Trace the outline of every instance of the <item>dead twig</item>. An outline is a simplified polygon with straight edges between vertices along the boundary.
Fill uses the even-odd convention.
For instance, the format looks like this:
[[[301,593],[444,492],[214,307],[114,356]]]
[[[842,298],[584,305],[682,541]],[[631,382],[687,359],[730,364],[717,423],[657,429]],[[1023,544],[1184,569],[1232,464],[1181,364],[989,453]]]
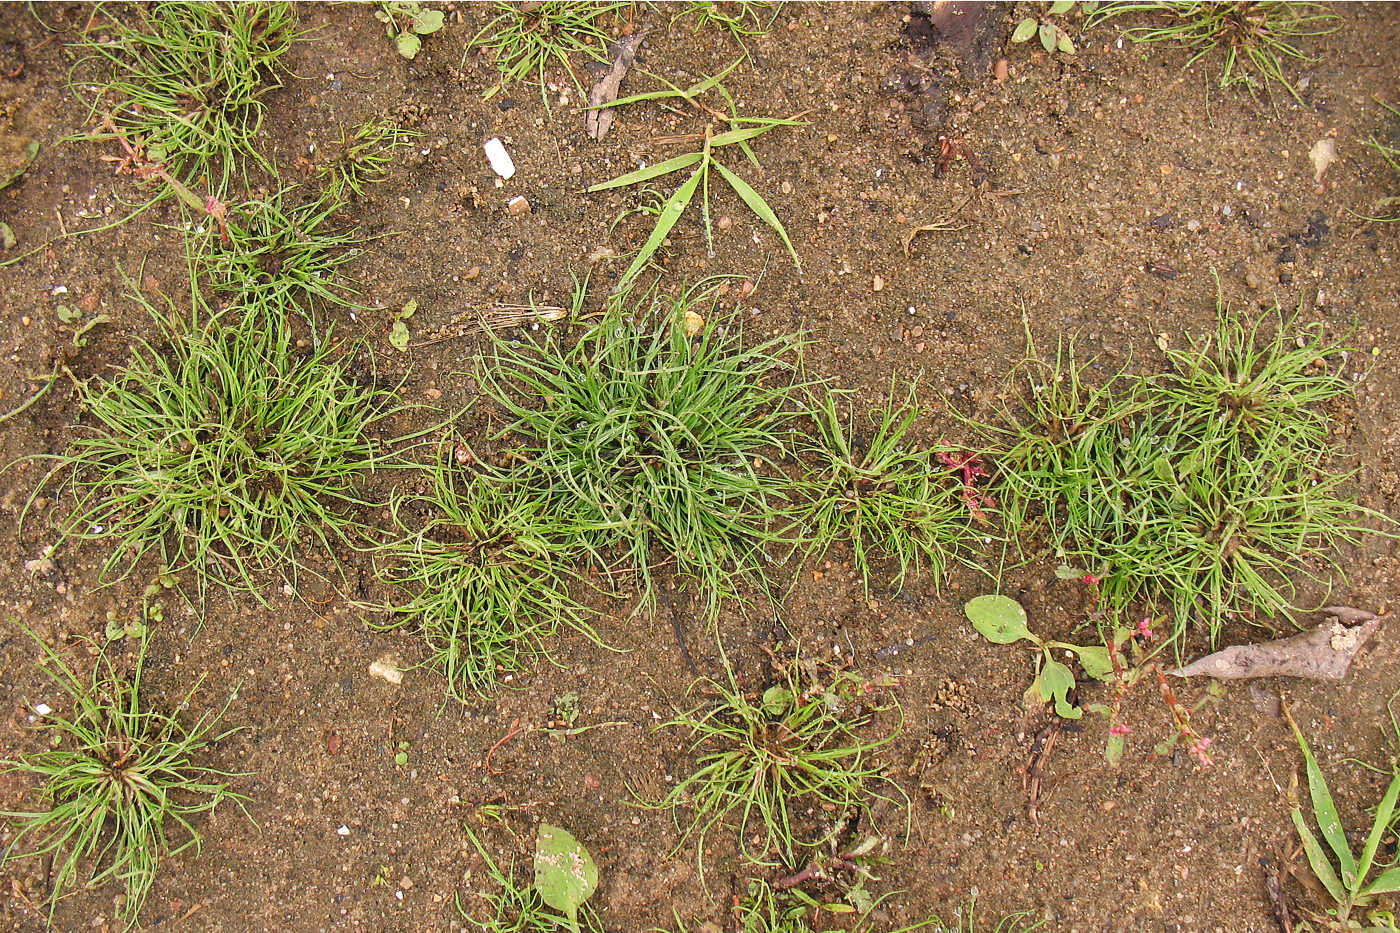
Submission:
[[[519,719],[514,719],[509,731],[488,750],[484,758],[484,766],[489,774],[496,775],[506,773],[501,769],[492,768],[491,759],[494,753],[509,741],[527,730],[521,726]]]
[[[913,228],[904,240],[904,253],[908,258],[913,240],[919,233],[928,232],[939,232],[956,231],[964,228],[960,225],[953,225],[953,219],[972,199],[973,195],[968,195],[952,209],[942,217],[930,223]]]

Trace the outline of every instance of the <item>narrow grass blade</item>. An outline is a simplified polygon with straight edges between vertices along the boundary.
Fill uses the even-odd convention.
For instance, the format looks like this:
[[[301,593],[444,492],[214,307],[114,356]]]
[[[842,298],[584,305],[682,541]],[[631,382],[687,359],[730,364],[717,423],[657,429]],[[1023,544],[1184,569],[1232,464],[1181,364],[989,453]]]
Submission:
[[[1295,806],[1292,810],[1291,815],[1313,873],[1337,903],[1345,902],[1347,895],[1340,880],[1331,865],[1321,845],[1308,827],[1299,808]]]
[[[761,196],[743,179],[715,160],[715,167],[750,209],[761,219],[779,234],[800,272],[801,264],[796,252],[784,228],[775,213]]]
[[[738,59],[724,70],[685,89],[681,89],[661,76],[647,73],[652,77],[666,85],[669,89],[641,93],[592,106],[586,109],[601,109],[646,101],[679,97],[688,100],[716,86],[738,66],[744,59]]]
[[[1290,718],[1290,722],[1305,759],[1309,790],[1316,822],[1323,837],[1337,857],[1342,871],[1342,877],[1349,889],[1354,889],[1358,883],[1357,866],[1325,779],[1308,745],[1296,723]],[[1309,852],[1310,862],[1313,855]]]
[[[627,186],[633,184],[650,180],[695,165],[703,159],[702,153],[695,152],[670,159],[623,175],[608,181],[585,188],[586,193],[590,193]]]
[[[657,222],[650,236],[618,283],[619,291],[636,276],[647,264],[690,203],[704,174],[702,166],[671,196],[663,206]],[[696,160],[701,157],[701,153],[695,153]]]
[[[1400,792],[1400,774],[1395,774],[1377,810],[1372,827],[1364,845],[1361,857],[1356,869],[1358,882],[1364,881],[1370,870],[1381,839],[1389,828]]]
[[[1373,882],[1361,891],[1361,896],[1366,897],[1400,892],[1400,865],[1390,869],[1383,873]]]

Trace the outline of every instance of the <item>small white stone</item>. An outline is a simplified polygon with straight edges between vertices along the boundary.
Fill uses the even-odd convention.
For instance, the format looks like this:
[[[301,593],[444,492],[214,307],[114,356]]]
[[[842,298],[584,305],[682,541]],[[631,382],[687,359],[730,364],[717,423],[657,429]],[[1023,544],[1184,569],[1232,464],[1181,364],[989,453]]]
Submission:
[[[48,705],[42,702],[34,705],[34,712],[40,716],[47,716],[52,712],[52,708]]]
[[[484,149],[492,170],[498,175],[505,179],[512,178],[516,170],[513,161],[499,138],[493,137],[484,143]]]
[[[350,830],[347,826],[342,824],[336,831],[338,835],[343,837],[350,835]]]

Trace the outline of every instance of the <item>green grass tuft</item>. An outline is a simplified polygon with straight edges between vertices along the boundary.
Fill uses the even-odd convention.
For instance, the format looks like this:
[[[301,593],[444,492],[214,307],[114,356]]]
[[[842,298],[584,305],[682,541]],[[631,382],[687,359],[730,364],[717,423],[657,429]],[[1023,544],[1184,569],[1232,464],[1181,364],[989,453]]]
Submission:
[[[655,807],[690,812],[677,848],[696,834],[703,870],[703,852],[709,832],[722,823],[735,826],[741,854],[752,862],[798,868],[808,856],[846,831],[848,821],[868,814],[873,799],[891,799],[871,789],[870,784],[885,779],[872,754],[897,738],[899,726],[883,737],[870,741],[860,736],[881,710],[876,686],[850,673],[836,673],[794,660],[783,664],[773,683],[757,696],[740,689],[731,670],[725,683],[707,679],[698,685],[715,699],[662,725],[688,730],[692,749],[700,752],[695,771],[675,786]]]
[[[262,97],[278,84],[280,61],[299,37],[296,11],[291,3],[166,2],[128,7],[119,15],[111,15],[112,6],[101,6],[75,51],[81,56],[74,85],[89,92],[89,121],[96,129],[93,139],[112,139],[116,134],[143,148],[146,159],[163,164],[173,177],[188,185],[204,178],[215,196],[223,197],[234,178],[245,179],[249,163],[276,174],[258,146],[263,114]],[[108,116],[113,127],[100,130]]]
[[[468,43],[468,50],[483,49],[500,75],[499,84],[486,93],[488,98],[511,84],[530,79],[539,85],[542,99],[548,110],[547,69],[556,65],[568,75],[582,96],[584,87],[573,59],[577,54],[605,63],[611,38],[600,21],[604,16],[619,12],[626,4],[619,3],[571,2],[567,0],[546,0],[522,6],[505,2],[493,3],[496,14]]]
[[[406,537],[382,549],[383,577],[405,593],[404,600],[388,607],[392,617],[386,628],[412,625],[420,630],[431,651],[430,665],[445,675],[451,695],[464,700],[495,685],[503,675],[521,671],[545,651],[544,643],[563,623],[597,639],[584,620],[584,609],[568,595],[571,576],[566,568],[580,531],[545,498],[501,473],[473,466],[475,461],[463,446],[442,448],[431,469],[431,492],[416,499],[396,499],[392,507],[395,522]]]
[[[897,404],[893,397],[883,410],[871,414],[869,427],[858,424],[850,409],[842,419],[835,394],[823,387],[820,399],[812,403],[816,413],[816,432],[798,451],[814,467],[798,495],[803,502],[795,509],[809,536],[808,553],[822,553],[838,542],[848,542],[868,599],[873,563],[883,557],[893,559],[898,569],[887,585],[897,591],[911,572],[926,569],[939,581],[952,560],[966,559],[976,536],[971,526],[972,517],[956,470],[937,461],[938,450],[913,446],[907,436],[918,414],[912,384],[905,401]]]
[[[1056,556],[1098,577],[1104,609],[1119,615],[1137,602],[1170,609],[1176,634],[1198,621],[1214,636],[1229,618],[1257,621],[1294,609],[1300,582],[1328,583],[1318,564],[1340,574],[1332,551],[1373,531],[1362,519],[1385,519],[1359,506],[1345,490],[1351,474],[1334,470],[1329,405],[1350,396],[1351,387],[1339,370],[1346,349],[1314,333],[1298,331],[1276,313],[1273,334],[1264,335],[1262,322],[1246,327],[1222,305],[1216,334],[1186,349],[1168,351],[1171,373],[1139,378],[1120,371],[1093,389],[1068,348],[1052,364],[1034,357],[1026,363],[1028,389],[1021,410],[1003,412],[1007,427],[992,429],[1004,522],[1013,533],[1042,517]]]
[[[795,388],[786,358],[795,352],[796,342],[782,337],[745,349],[737,319],[719,314],[704,282],[675,298],[658,298],[651,307],[626,313],[615,305],[572,346],[556,332],[547,332],[538,343],[519,345],[498,337],[480,377],[485,393],[506,409],[512,421],[502,435],[518,439],[516,476],[550,502],[548,507],[578,528],[580,544],[598,564],[636,575],[645,607],[655,603],[654,565],[672,562],[680,574],[694,579],[708,617],[717,615],[722,600],[737,596],[741,578],[766,586],[764,544],[782,542],[781,531],[772,527],[789,482],[773,468],[772,458],[782,454]],[[702,310],[706,318],[692,338],[685,330]]]
[[[411,147],[414,139],[421,136],[420,132],[402,127],[388,119],[371,119],[349,128],[341,128],[338,141],[322,146],[321,162],[316,172],[326,194],[333,202],[363,196],[367,185],[379,183],[385,179],[396,150]]]
[[[1338,18],[1321,2],[1204,2],[1200,0],[1167,0],[1163,2],[1115,2],[1101,4],[1090,18],[1090,26],[1124,14],[1145,14],[1163,22],[1158,25],[1125,28],[1122,32],[1137,42],[1167,42],[1177,44],[1193,53],[1187,67],[1217,49],[1224,49],[1220,86],[1224,88],[1243,83],[1252,92],[1273,82],[1285,88],[1295,100],[1302,101],[1296,85],[1284,72],[1286,59],[1309,63],[1314,60],[1299,48],[1301,40],[1330,34],[1338,29]]]
[[[60,527],[58,546],[69,540],[108,542],[113,548],[103,567],[103,577],[125,577],[152,551],[172,573],[194,570],[201,594],[210,580],[232,589],[256,592],[268,576],[295,577],[306,538],[328,550],[352,538],[360,526],[353,512],[363,505],[356,486],[382,459],[371,431],[391,412],[392,394],[374,386],[372,375],[352,371],[351,349],[329,339],[306,351],[296,348],[286,319],[260,306],[234,306],[212,314],[192,281],[191,309],[178,309],[167,298],[164,312],[138,293],[133,296],[156,320],[159,343],[136,342],[130,359],[109,380],[79,384],[83,407],[90,417],[39,488],[58,478],[77,500]]]
[[[128,925],[135,925],[162,861],[192,847],[198,852],[202,841],[192,821],[227,799],[241,806],[247,798],[228,789],[226,779],[243,776],[198,763],[215,744],[238,730],[215,731],[228,707],[202,713],[190,727],[181,723],[175,714],[145,708],[140,691],[148,641],[143,637],[130,675],[122,675],[106,650],[99,654],[90,678],[82,679],[52,647],[20,625],[41,649],[44,674],[73,701],[71,711],[58,710],[42,717],[36,728],[47,739],[47,749],[3,763],[7,773],[27,774],[41,780],[48,810],[0,812],[19,827],[4,860],[41,855],[51,857],[53,876],[50,912],[89,865],[88,888],[118,880],[126,891],[118,912]],[[197,683],[174,708],[185,709],[199,687]],[[171,839],[175,832],[189,837],[181,843]]]

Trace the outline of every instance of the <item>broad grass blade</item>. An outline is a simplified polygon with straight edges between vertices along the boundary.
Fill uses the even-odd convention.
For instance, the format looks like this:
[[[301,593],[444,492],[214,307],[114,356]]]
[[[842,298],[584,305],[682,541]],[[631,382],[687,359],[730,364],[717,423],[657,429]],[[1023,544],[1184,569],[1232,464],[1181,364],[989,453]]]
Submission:
[[[696,152],[673,158],[623,175],[608,181],[591,186],[584,191],[590,193],[622,187],[650,180],[697,164],[702,160],[702,153]]]
[[[617,290],[623,289],[646,265],[690,203],[699,185],[703,171],[703,165],[679,188],[668,199],[663,206],[655,227],[647,240],[618,284]],[[696,153],[694,158],[699,159],[702,154]]]
[[[747,182],[715,160],[714,166],[750,209],[761,219],[778,233],[786,246],[800,272],[801,263],[787,234],[777,216],[762,197]]]

